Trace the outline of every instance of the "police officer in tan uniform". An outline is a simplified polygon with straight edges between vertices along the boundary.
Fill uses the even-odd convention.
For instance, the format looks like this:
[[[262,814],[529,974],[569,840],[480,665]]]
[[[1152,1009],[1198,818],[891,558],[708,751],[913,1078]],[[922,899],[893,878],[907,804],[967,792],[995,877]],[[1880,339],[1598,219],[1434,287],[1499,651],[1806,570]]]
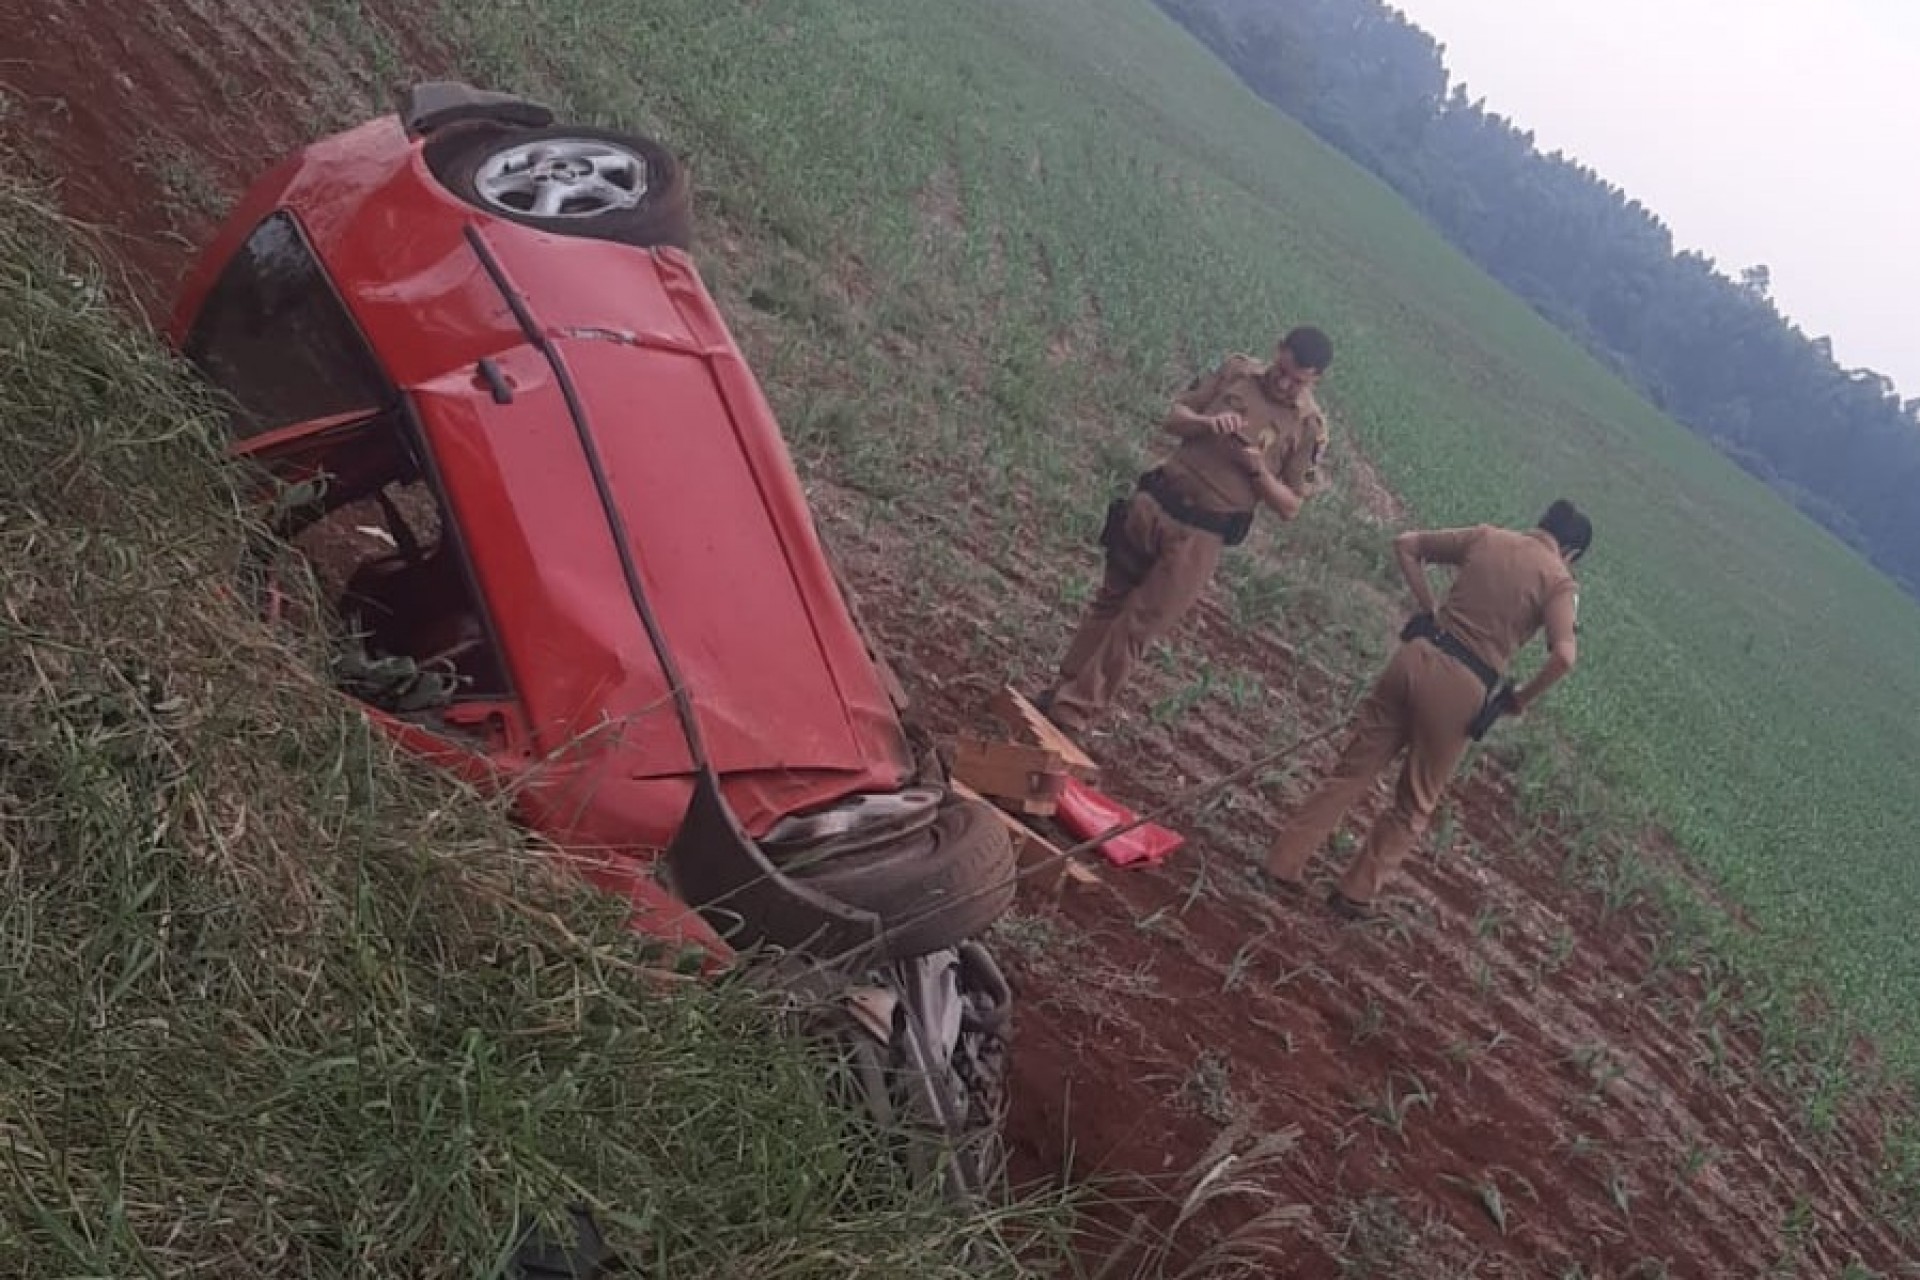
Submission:
[[[1103,581],[1061,663],[1057,683],[1035,703],[1063,729],[1076,733],[1103,710],[1150,643],[1166,634],[1202,594],[1224,547],[1244,541],[1257,507],[1267,507],[1284,520],[1294,519],[1309,493],[1328,438],[1325,421],[1311,390],[1332,361],[1331,341],[1318,329],[1299,326],[1282,338],[1269,364],[1238,353],[1192,383],[1174,402],[1161,427],[1180,442],[1159,467],[1141,476],[1135,493],[1112,504],[1101,540],[1107,554]]]
[[[1466,748],[1501,714],[1521,714],[1575,667],[1578,590],[1571,568],[1592,542],[1592,522],[1568,501],[1554,502],[1533,530],[1519,531],[1486,526],[1404,533],[1394,539],[1395,558],[1420,610],[1402,633],[1403,643],[1356,712],[1351,736],[1330,776],[1287,822],[1268,856],[1267,871],[1277,889],[1299,890],[1308,863],[1392,759],[1404,749],[1407,755],[1391,802],[1329,898],[1329,907],[1349,919],[1364,916],[1427,825]],[[1515,653],[1544,628],[1549,654],[1538,674],[1517,690],[1504,676]],[[1447,596],[1436,606],[1425,565],[1452,565],[1456,571]]]

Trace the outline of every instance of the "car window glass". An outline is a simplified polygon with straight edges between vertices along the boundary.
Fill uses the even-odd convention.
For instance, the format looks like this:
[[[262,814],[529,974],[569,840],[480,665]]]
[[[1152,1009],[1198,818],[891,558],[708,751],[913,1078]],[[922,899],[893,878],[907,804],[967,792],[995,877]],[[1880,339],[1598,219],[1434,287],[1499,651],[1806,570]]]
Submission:
[[[185,350],[201,371],[235,401],[234,434],[241,437],[293,423],[374,408],[394,399],[378,365],[290,214],[278,211],[260,224],[226,265],[190,331]]]

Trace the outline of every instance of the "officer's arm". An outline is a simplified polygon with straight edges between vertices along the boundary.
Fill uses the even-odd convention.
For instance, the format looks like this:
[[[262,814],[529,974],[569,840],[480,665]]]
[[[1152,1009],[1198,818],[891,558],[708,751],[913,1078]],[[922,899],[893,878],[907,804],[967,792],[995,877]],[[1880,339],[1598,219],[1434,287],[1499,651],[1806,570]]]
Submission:
[[[1392,545],[1397,565],[1421,612],[1433,614],[1437,606],[1431,585],[1423,568],[1427,563],[1460,564],[1478,532],[1477,528],[1452,529],[1403,532],[1394,538]]]
[[[1425,573],[1425,561],[1419,550],[1419,541],[1422,536],[1420,532],[1403,532],[1393,539],[1392,548],[1398,568],[1416,602],[1418,612],[1431,614],[1436,611],[1437,605],[1431,585]]]
[[[1162,423],[1162,429],[1180,439],[1187,440],[1213,435],[1224,434],[1219,424],[1222,415],[1202,414],[1177,400]]]
[[[1236,358],[1230,357],[1218,366],[1197,378],[1176,398],[1161,425],[1164,431],[1184,440],[1220,433],[1215,424],[1219,415],[1203,413],[1201,407],[1209,404],[1217,397],[1233,370]]]
[[[1324,421],[1316,415],[1303,422],[1286,449],[1276,473],[1282,483],[1304,499],[1316,492],[1320,476],[1319,466],[1328,444]]]
[[[1297,517],[1304,504],[1304,498],[1299,492],[1262,466],[1250,476],[1260,502],[1284,521],[1290,521]]]
[[[1549,688],[1574,670],[1577,662],[1578,650],[1575,625],[1577,610],[1575,593],[1566,590],[1553,597],[1546,605],[1544,622],[1548,643],[1547,661],[1529,682],[1515,692],[1515,710],[1524,711]]]

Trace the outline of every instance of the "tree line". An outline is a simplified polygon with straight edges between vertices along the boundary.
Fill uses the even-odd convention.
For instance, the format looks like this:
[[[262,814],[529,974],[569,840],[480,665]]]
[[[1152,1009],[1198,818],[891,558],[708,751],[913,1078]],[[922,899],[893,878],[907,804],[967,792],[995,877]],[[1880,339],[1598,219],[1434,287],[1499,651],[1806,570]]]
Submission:
[[[1730,276],[1700,252],[1676,252],[1670,230],[1657,215],[1596,172],[1557,151],[1543,155],[1526,131],[1450,80],[1440,43],[1380,0],[1158,0],[1159,5],[1230,66],[1251,89],[1391,185],[1463,252],[1676,418],[1777,490],[1914,594],[1920,595],[1920,525],[1905,505],[1920,479],[1920,399],[1902,401],[1889,377],[1837,364],[1827,338],[1810,337],[1781,314],[1770,297],[1768,268],[1754,265]]]

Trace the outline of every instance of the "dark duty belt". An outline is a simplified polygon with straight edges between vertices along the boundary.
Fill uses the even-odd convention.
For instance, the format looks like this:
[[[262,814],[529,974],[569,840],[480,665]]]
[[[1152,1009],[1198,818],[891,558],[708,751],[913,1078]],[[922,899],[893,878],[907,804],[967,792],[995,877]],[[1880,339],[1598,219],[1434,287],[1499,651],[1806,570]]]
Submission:
[[[1471,671],[1487,690],[1481,708],[1466,728],[1468,737],[1478,743],[1494,723],[1517,706],[1513,686],[1454,635],[1440,628],[1431,614],[1422,613],[1409,620],[1401,634],[1402,641],[1424,640]]]
[[[1180,523],[1216,534],[1227,546],[1237,546],[1245,540],[1252,526],[1253,511],[1222,513],[1207,510],[1190,502],[1163,471],[1157,468],[1140,475],[1137,487],[1150,495],[1171,518]]]
[[[1411,619],[1401,633],[1402,640],[1423,639],[1469,669],[1491,693],[1501,686],[1500,674],[1451,633],[1441,629],[1431,614],[1421,613]]]

